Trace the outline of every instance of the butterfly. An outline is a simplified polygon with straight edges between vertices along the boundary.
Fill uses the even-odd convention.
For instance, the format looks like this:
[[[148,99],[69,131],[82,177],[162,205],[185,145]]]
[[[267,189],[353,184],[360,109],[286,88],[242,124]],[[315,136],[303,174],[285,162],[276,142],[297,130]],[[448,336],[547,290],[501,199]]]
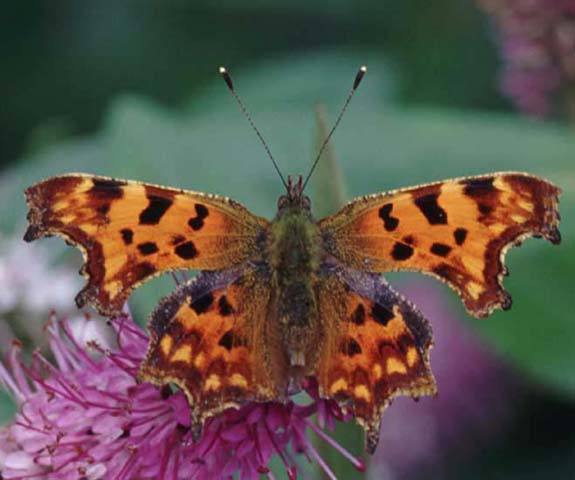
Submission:
[[[285,193],[279,197],[277,214],[271,221],[255,216],[237,201],[213,195],[85,174],[70,174],[49,178],[25,189],[29,212],[25,241],[56,234],[81,250],[85,259],[81,272],[88,282],[75,299],[79,307],[89,304],[106,316],[118,315],[131,292],[144,282],[172,270],[191,269],[202,271],[159,302],[149,319],[150,343],[139,373],[141,379],[159,385],[174,383],[184,392],[190,405],[194,437],[199,438],[205,420],[228,408],[251,402],[282,401],[299,388],[305,378],[315,377],[322,397],[334,400],[350,411],[366,431],[366,449],[372,453],[377,445],[381,415],[396,395],[418,397],[437,392],[429,357],[433,343],[431,326],[419,310],[390,286],[381,273],[408,270],[432,275],[454,289],[471,315],[483,318],[496,309],[510,309],[512,299],[502,286],[505,251],[530,236],[542,237],[554,244],[560,244],[558,204],[560,189],[542,178],[518,172],[505,172],[443,181],[357,198],[329,217],[315,220],[303,178],[287,179]],[[233,93],[232,80],[223,75]]]

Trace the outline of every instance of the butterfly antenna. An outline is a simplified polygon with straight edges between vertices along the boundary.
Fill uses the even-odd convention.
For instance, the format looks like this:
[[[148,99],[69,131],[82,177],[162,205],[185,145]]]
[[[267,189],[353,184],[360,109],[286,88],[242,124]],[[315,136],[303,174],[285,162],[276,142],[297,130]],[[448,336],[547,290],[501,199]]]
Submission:
[[[288,190],[288,185],[277,164],[268,146],[260,132],[254,123],[249,113],[236,91],[231,77],[226,68],[222,66],[218,69],[220,74],[223,78],[227,86],[239,105],[242,112],[255,132],[272,162],[274,167],[278,174],[286,190]]]
[[[306,186],[320,159],[333,134],[337,128],[355,92],[359,86],[367,70],[367,66],[363,65],[359,69],[355,77],[352,87],[340,112],[333,126],[324,140],[321,146],[313,164],[304,182],[302,192]]]

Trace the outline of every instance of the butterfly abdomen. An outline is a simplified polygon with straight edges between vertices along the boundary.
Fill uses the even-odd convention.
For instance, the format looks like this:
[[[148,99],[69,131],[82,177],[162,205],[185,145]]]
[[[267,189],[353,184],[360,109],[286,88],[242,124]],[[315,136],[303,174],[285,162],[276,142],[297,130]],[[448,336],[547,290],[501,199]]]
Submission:
[[[275,298],[269,320],[278,322],[283,344],[292,366],[301,367],[311,367],[317,351],[317,343],[319,334],[317,308],[314,286],[319,268],[321,251],[319,231],[309,212],[299,207],[292,207],[280,211],[272,224],[269,248],[269,254]]]

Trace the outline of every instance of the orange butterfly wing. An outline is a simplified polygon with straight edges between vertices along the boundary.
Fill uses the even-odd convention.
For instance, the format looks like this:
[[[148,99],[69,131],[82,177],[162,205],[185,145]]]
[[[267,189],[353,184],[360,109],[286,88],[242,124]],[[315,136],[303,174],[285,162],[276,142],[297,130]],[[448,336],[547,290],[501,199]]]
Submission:
[[[555,244],[560,244],[558,204],[559,188],[542,179],[522,173],[499,173],[483,176],[449,180],[356,199],[348,204],[339,212],[319,222],[327,252],[345,264],[359,270],[378,272],[401,270],[414,270],[433,275],[446,282],[460,294],[467,309],[472,315],[480,317],[487,315],[497,308],[508,309],[511,305],[511,298],[502,285],[502,277],[507,273],[503,263],[506,250],[529,236],[543,237]]]
[[[240,204],[225,198],[141,183],[80,174],[72,174],[47,179],[26,189],[26,197],[30,210],[28,217],[30,225],[24,237],[26,241],[53,234],[63,237],[82,250],[86,261],[81,272],[88,278],[88,283],[75,299],[80,307],[87,303],[93,304],[101,313],[110,315],[117,314],[132,290],[142,283],[164,272],[176,269],[219,269],[231,267],[259,254],[258,237],[269,224],[266,220],[252,215]]]
[[[238,406],[247,401],[269,401],[283,398],[287,381],[284,373],[285,359],[269,346],[265,339],[270,336],[273,325],[266,321],[270,294],[269,279],[264,271],[251,270],[247,272],[239,268],[216,272],[204,272],[161,301],[151,316],[149,327],[151,336],[148,353],[140,368],[140,379],[160,385],[173,382],[186,393],[192,413],[192,432],[198,439],[205,419],[232,406]]]
[[[326,337],[317,368],[317,376],[321,396],[335,399],[344,405],[351,404],[355,418],[366,429],[366,448],[372,454],[377,444],[381,415],[394,397],[400,395],[416,397],[434,394],[436,390],[435,381],[429,366],[429,352],[432,345],[432,334],[430,325],[420,312],[387,284],[379,275],[338,268],[336,272],[328,274],[321,284],[318,299],[321,318],[326,324]]]

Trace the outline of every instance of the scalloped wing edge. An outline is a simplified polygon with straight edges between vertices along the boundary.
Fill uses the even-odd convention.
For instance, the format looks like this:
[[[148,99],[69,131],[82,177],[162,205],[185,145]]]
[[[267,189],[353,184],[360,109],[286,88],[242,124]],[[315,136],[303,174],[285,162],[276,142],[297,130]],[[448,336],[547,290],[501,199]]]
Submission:
[[[559,196],[562,192],[560,188],[547,180],[539,177],[518,172],[499,172],[478,177],[465,177],[469,178],[487,178],[500,175],[521,175],[538,181],[542,187],[549,189],[543,200],[541,216],[536,219],[541,218],[541,225],[537,228],[519,232],[496,247],[497,267],[496,271],[497,299],[484,305],[482,309],[473,309],[465,299],[464,305],[468,313],[477,318],[485,318],[498,309],[506,311],[512,308],[512,295],[504,288],[503,279],[510,274],[505,262],[506,254],[513,247],[519,247],[527,238],[544,238],[552,244],[558,246],[561,242],[561,235],[559,229],[560,215],[558,210]],[[461,289],[432,272],[422,272],[440,280],[454,290],[461,298],[465,298]],[[496,240],[503,238],[507,232],[503,232]]]
[[[148,327],[150,334],[149,346],[156,344],[161,336],[166,319],[174,317],[184,298],[188,295],[190,287],[200,287],[202,292],[198,296],[229,285],[249,271],[248,269],[241,267],[214,272],[203,272],[181,285],[170,294],[162,298],[148,318]],[[167,375],[152,366],[149,361],[154,353],[148,348],[146,355],[142,361],[137,376],[141,381],[145,381],[158,386],[163,386],[169,383],[173,383],[185,394],[191,414],[191,431],[193,440],[198,441],[201,437],[205,422],[215,416],[230,408],[237,409],[241,408],[246,402],[228,400],[210,408],[198,404],[182,379]],[[248,401],[263,403],[270,401],[271,397],[252,398]],[[279,396],[274,394],[273,399],[279,400]]]
[[[173,188],[150,183],[82,173],[69,173],[67,174],[48,177],[26,188],[24,192],[27,205],[29,209],[27,216],[29,224],[23,238],[28,243],[43,237],[57,236],[64,239],[68,244],[77,248],[82,252],[83,264],[78,273],[86,279],[85,284],[75,297],[75,302],[78,308],[83,308],[88,304],[93,306],[99,313],[105,316],[115,316],[120,314],[124,304],[134,290],[143,284],[163,274],[179,270],[178,268],[166,269],[152,273],[141,280],[126,288],[106,304],[99,300],[100,292],[97,285],[97,274],[89,269],[92,263],[97,264],[103,260],[102,254],[94,251],[94,245],[90,245],[90,239],[83,233],[76,238],[56,226],[50,226],[44,217],[48,211],[43,205],[40,190],[46,182],[57,179],[68,178],[94,179],[128,184],[143,185],[159,188],[173,193],[196,195],[209,200],[215,200],[239,209],[249,212],[244,205],[234,200],[221,196],[188,190]],[[94,262],[90,261],[95,256]]]
[[[414,303],[401,294],[395,292],[404,304],[419,315],[425,329],[425,344],[419,349],[424,362],[425,374],[419,377],[408,387],[392,389],[374,413],[371,418],[365,419],[354,416],[356,423],[364,429],[365,441],[365,451],[370,454],[374,453],[379,442],[380,430],[383,414],[397,396],[411,397],[416,401],[423,396],[436,396],[438,391],[436,381],[431,369],[430,354],[434,344],[430,322],[419,310]],[[390,289],[391,287],[381,274],[359,272],[336,263],[332,268],[346,284],[356,283],[359,278],[369,278],[377,283],[385,283]],[[354,409],[349,399],[339,401],[320,388],[319,394],[321,398],[334,400],[344,412]],[[365,287],[353,290],[370,298]],[[411,319],[404,317],[410,331],[413,326]],[[423,334],[419,330],[416,334]]]
[[[422,273],[437,279],[448,286],[460,296],[468,313],[477,318],[485,318],[498,309],[509,310],[512,305],[512,296],[504,287],[503,280],[509,273],[505,263],[505,257],[508,250],[514,246],[519,246],[528,238],[544,238],[554,245],[559,245],[561,241],[561,235],[559,230],[560,214],[558,210],[559,198],[562,192],[561,188],[544,178],[524,172],[514,171],[500,171],[486,174],[457,177],[445,180],[435,181],[373,194],[356,197],[348,202],[336,213],[320,220],[320,224],[331,218],[344,214],[353,212],[355,217],[363,211],[360,204],[394,195],[408,192],[418,188],[439,186],[447,182],[460,183],[469,179],[478,180],[491,178],[517,175],[526,178],[535,180],[548,189],[548,194],[544,197],[550,201],[543,202],[543,209],[540,228],[521,232],[509,239],[498,247],[496,280],[497,284],[497,300],[489,303],[480,309],[473,309],[465,299],[464,291],[434,272],[428,272],[416,269],[398,268],[390,271],[410,271]],[[365,209],[371,208],[366,205]]]

